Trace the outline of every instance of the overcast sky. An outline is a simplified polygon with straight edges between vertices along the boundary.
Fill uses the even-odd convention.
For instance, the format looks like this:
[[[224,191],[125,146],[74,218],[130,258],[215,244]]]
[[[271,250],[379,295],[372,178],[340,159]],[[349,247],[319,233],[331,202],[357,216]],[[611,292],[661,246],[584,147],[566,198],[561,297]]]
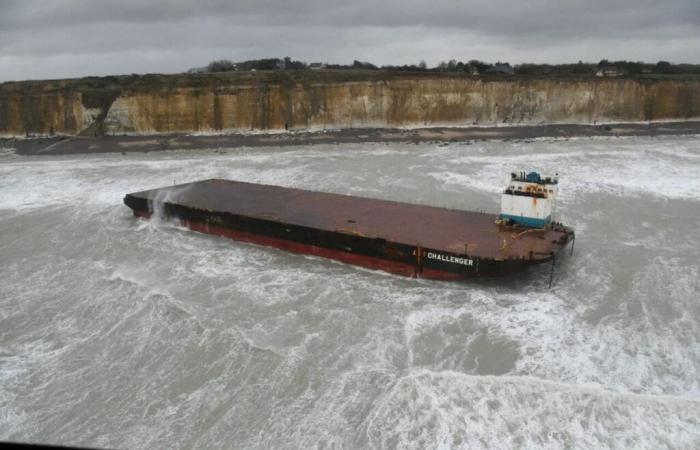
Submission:
[[[426,62],[431,66],[448,59],[553,63],[618,59],[700,63],[700,0],[326,0],[194,0],[0,0],[0,81],[74,77],[90,75],[181,72],[216,59],[242,60],[266,57],[290,57],[310,62],[350,63],[357,59],[381,65]]]

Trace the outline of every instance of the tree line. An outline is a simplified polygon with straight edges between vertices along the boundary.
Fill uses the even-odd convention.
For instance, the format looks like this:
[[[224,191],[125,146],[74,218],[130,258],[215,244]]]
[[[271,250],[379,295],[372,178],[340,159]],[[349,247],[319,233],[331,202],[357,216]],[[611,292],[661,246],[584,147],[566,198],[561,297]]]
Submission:
[[[237,71],[322,69],[333,70],[378,70],[394,72],[463,72],[474,74],[551,75],[590,75],[601,74],[601,71],[613,71],[616,75],[671,74],[700,74],[700,64],[674,64],[667,61],[660,61],[653,63],[621,60],[611,61],[604,59],[596,63],[582,62],[563,64],[545,64],[525,63],[512,65],[507,62],[499,62],[491,63],[475,59],[464,61],[454,59],[429,67],[424,60],[416,64],[392,65],[379,66],[369,62],[354,60],[352,64],[309,63],[286,58],[268,58],[236,62],[226,59],[212,61],[206,66],[189,69],[188,73],[208,73]]]

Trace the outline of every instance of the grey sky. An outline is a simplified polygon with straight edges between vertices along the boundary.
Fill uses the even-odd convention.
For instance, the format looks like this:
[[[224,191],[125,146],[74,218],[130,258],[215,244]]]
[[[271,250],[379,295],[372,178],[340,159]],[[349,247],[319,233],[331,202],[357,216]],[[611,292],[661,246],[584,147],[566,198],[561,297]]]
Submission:
[[[0,0],[0,81],[151,72],[179,72],[221,58],[236,60],[289,56],[301,60],[346,63],[358,58],[380,64],[416,63],[422,59],[433,65],[447,59],[523,62],[553,62],[598,61],[602,58],[700,63],[700,0],[461,0],[363,0],[352,2],[348,0],[238,0],[104,1],[94,0]]]

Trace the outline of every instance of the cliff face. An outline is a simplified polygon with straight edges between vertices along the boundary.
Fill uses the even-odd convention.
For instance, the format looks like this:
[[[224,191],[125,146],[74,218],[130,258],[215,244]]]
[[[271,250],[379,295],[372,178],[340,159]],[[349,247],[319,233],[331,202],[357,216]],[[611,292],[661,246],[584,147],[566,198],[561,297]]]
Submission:
[[[683,120],[700,117],[700,81],[617,79],[563,79],[477,78],[468,76],[414,75],[387,76],[357,75],[347,79],[321,73],[306,77],[301,72],[292,76],[275,74],[255,74],[216,76],[158,76],[10,83],[0,84],[0,135],[21,136],[32,134],[91,134],[225,132],[260,130],[315,130],[329,128],[387,127],[496,124],[578,123],[663,120]]]

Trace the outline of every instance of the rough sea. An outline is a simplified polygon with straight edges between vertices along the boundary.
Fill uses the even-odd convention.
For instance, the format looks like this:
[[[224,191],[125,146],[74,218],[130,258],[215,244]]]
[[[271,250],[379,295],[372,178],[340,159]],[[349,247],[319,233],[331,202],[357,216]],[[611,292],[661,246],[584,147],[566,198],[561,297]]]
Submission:
[[[539,448],[700,449],[700,136],[674,137],[587,138],[438,144],[365,144],[63,156],[18,156],[8,149],[0,150],[0,440],[133,449],[210,448]],[[574,255],[557,258],[553,286],[548,289],[549,265],[513,278],[457,283],[404,278],[330,261],[195,233],[166,222],[136,220],[122,201],[125,193],[214,177],[496,213],[510,172],[519,169],[560,173],[559,220],[577,230]]]

